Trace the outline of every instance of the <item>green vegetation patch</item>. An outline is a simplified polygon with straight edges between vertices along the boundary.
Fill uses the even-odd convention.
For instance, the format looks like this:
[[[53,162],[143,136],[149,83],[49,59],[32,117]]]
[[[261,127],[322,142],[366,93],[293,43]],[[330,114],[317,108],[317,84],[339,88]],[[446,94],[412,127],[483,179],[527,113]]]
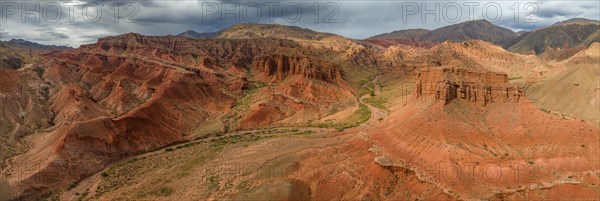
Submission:
[[[389,113],[390,112],[386,106],[384,105],[387,103],[387,99],[383,97],[372,97],[364,99],[364,102],[382,110],[383,110]]]
[[[254,82],[250,88],[243,90],[244,96],[236,101],[234,109],[241,110],[245,110],[249,109],[249,107],[254,100],[252,94],[254,94],[260,90],[260,89],[265,87],[269,84],[265,82]]]
[[[339,122],[328,121],[320,123],[312,124],[308,126],[323,128],[335,128],[340,131],[346,129],[355,127],[360,125],[367,121],[368,121],[371,116],[371,112],[367,105],[363,105],[365,104],[360,104],[358,110],[341,123]]]

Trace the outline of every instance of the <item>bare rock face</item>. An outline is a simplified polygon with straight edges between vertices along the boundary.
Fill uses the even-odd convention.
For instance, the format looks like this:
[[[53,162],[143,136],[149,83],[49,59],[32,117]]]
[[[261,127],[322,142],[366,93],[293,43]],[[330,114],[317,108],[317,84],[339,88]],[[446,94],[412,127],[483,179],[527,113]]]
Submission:
[[[446,67],[424,69],[416,72],[414,97],[418,99],[428,99],[436,101],[444,101],[446,103],[455,99],[460,99],[485,105],[490,102],[503,102],[510,101],[517,102],[524,94],[524,89],[514,86],[508,83],[508,76],[504,73],[481,71],[477,71],[465,69]]]
[[[262,73],[266,78],[271,79],[268,81],[280,81],[291,75],[297,75],[309,79],[315,79],[338,84],[342,82],[342,77],[341,68],[338,66],[325,61],[311,59],[307,57],[290,56],[280,55],[272,55],[270,56],[265,56],[257,58],[254,62],[252,69],[259,73]]]

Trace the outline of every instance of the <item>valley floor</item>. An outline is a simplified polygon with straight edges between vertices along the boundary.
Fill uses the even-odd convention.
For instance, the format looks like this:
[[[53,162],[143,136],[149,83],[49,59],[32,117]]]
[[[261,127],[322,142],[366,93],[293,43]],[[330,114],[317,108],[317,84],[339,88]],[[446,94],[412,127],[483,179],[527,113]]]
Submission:
[[[246,200],[291,198],[295,200],[306,200],[310,194],[307,186],[298,180],[288,179],[299,175],[312,174],[313,178],[323,176],[318,167],[307,172],[295,173],[306,153],[346,143],[361,138],[367,139],[370,126],[386,117],[387,111],[366,102],[372,95],[366,94],[358,100],[368,107],[371,114],[368,120],[356,127],[345,130],[329,128],[301,127],[291,127],[238,131],[223,134],[218,136],[208,137],[165,147],[158,150],[123,159],[110,165],[103,170],[79,182],[73,184],[56,198],[63,200],[128,200],[133,199],[156,200],[193,200],[239,198]],[[379,95],[381,87],[378,82],[379,76],[369,83],[375,96]],[[270,198],[265,198],[265,192]]]
[[[54,196],[62,200],[308,200],[352,200],[359,198],[374,200],[467,200],[479,198],[498,200],[589,198],[600,194],[600,172],[594,164],[581,165],[562,170],[553,166],[580,160],[561,156],[545,158],[543,162],[523,160],[535,156],[535,151],[524,149],[517,144],[510,145],[511,140],[501,142],[497,145],[481,139],[465,139],[454,148],[446,148],[455,138],[447,137],[437,141],[434,135],[428,137],[420,136],[407,128],[400,127],[392,132],[378,122],[394,122],[387,106],[389,101],[402,106],[402,96],[392,98],[384,89],[398,87],[399,83],[389,82],[385,76],[379,76],[363,86],[374,92],[359,97],[359,102],[366,105],[371,113],[369,120],[356,127],[343,130],[328,128],[293,127],[238,131],[174,145],[119,161]],[[451,161],[460,168],[467,167],[460,157],[468,157],[472,160],[481,161],[486,169],[479,173],[465,169],[473,178],[465,180],[459,175],[449,175],[457,180],[449,183],[435,176],[452,174],[452,170],[427,169],[414,164],[401,162],[396,159],[414,159],[427,160],[433,156],[443,162]],[[498,166],[501,170],[500,183],[491,184],[487,179],[490,164]],[[545,154],[554,153],[550,142],[541,146],[535,143],[529,146],[536,148],[546,147]],[[449,150],[448,157],[442,155],[417,157],[435,151]],[[584,146],[574,154],[585,157],[590,154]],[[522,166],[526,171],[515,171],[513,164]],[[399,136],[389,141],[381,139],[390,135]],[[570,144],[564,144],[564,153],[573,148]],[[506,136],[485,136],[491,139],[506,138]],[[403,149],[412,149],[404,154],[395,153]],[[471,143],[484,142],[483,148]],[[386,101],[372,101],[376,97]],[[589,142],[587,146],[594,146],[595,142]],[[471,154],[460,154],[466,150]],[[456,106],[461,110],[469,109]],[[507,153],[500,153],[502,149]]]

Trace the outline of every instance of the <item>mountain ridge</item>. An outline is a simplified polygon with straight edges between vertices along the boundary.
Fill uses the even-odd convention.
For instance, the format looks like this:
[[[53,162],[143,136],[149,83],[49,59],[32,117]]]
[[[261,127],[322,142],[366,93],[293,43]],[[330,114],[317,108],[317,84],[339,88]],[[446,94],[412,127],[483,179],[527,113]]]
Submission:
[[[367,39],[375,39],[379,38],[384,39],[416,39],[420,41],[442,42],[446,41],[461,42],[468,40],[482,40],[494,43],[505,47],[509,47],[517,37],[517,34],[510,30],[493,24],[486,20],[480,19],[482,20],[474,20],[446,26],[429,31],[424,29],[413,29],[396,31],[386,34],[380,34]]]
[[[192,38],[213,38],[217,36],[221,33],[221,31],[211,32],[202,32],[202,33],[194,31],[195,30],[188,30],[186,31],[178,34],[175,36],[180,36]]]
[[[520,53],[528,53],[541,54],[545,52],[549,49],[557,50],[560,49],[577,48],[579,46],[586,46],[584,48],[595,42],[600,42],[600,24],[596,23],[589,23],[567,22],[567,23],[555,25],[534,30],[523,35],[521,39],[509,48],[508,50]]]
[[[63,45],[47,45],[34,42],[22,39],[10,39],[12,40],[4,41],[0,41],[0,44],[11,46],[15,48],[29,48],[47,50],[60,50],[73,49],[72,47]]]

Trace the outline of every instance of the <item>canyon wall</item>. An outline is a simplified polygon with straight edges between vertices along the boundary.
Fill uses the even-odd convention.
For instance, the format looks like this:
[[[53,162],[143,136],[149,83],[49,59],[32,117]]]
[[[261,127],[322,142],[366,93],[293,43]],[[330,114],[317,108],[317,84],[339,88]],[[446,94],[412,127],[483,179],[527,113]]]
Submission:
[[[449,67],[438,67],[434,68],[426,68],[415,73],[415,88],[414,97],[418,99],[449,102],[455,99],[460,99],[472,102],[480,103],[484,105],[491,102],[517,102],[524,94],[524,90],[520,87],[509,84],[507,74],[503,73],[484,71],[477,71],[465,69]]]
[[[254,59],[252,70],[258,73],[262,73],[265,77],[271,79],[268,81],[280,81],[291,75],[298,75],[304,78],[320,80],[332,83],[340,84],[342,81],[342,75],[340,67],[325,61],[312,59],[308,57],[303,56],[270,55],[272,56],[265,56]]]

